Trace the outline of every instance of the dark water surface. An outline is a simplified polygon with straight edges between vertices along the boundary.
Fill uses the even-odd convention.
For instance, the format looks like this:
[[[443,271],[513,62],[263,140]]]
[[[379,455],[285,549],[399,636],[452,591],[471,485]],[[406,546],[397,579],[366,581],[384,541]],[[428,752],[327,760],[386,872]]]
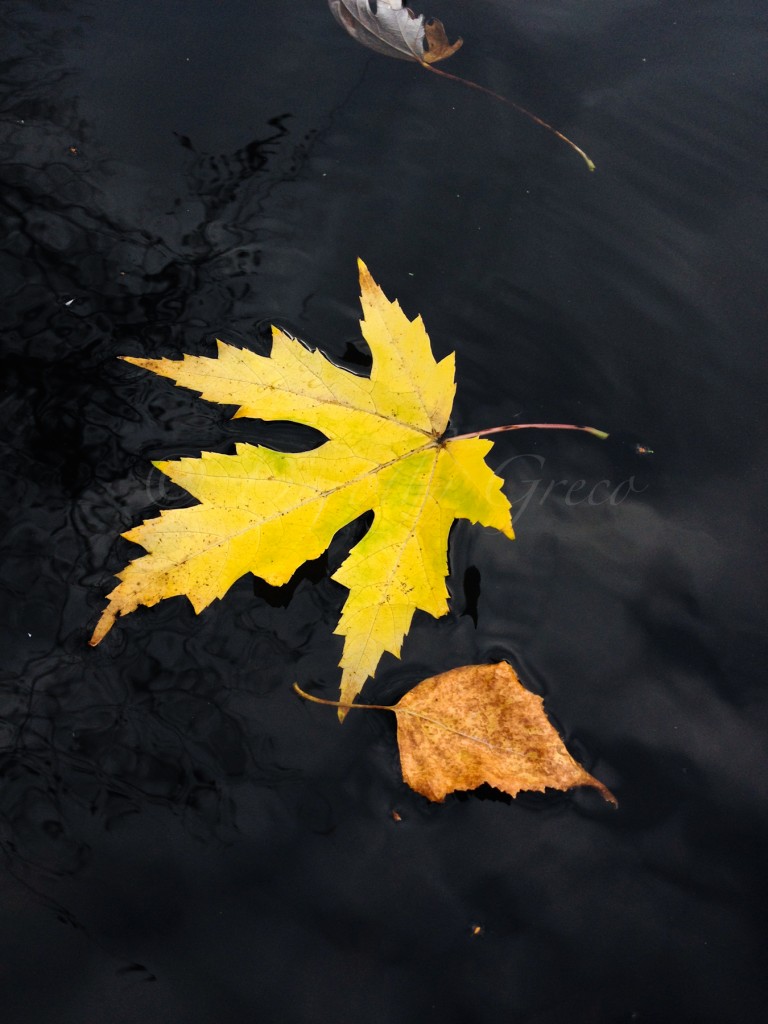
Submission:
[[[765,479],[768,33],[764,0],[431,1],[423,7],[466,41],[449,68],[525,104],[572,136],[599,165],[593,176],[568,148],[499,103],[358,46],[335,25],[324,0],[5,1],[2,5],[2,489],[2,688],[0,692],[0,1007],[8,1024],[251,1024],[432,1024],[684,1022],[707,1024],[763,1020],[766,1012],[767,692]],[[339,638],[331,635],[345,592],[328,578],[366,524],[343,530],[327,556],[277,593],[247,578],[198,619],[183,598],[133,613],[94,651],[86,643],[116,572],[134,552],[118,532],[186,499],[150,467],[150,459],[230,448],[244,438],[300,449],[308,435],[243,420],[116,360],[117,355],[211,354],[215,336],[265,352],[274,321],[339,359],[365,359],[356,324],[358,254],[409,314],[422,313],[438,356],[456,349],[459,387],[452,427],[460,433],[516,419],[589,422],[626,438],[602,443],[580,434],[502,435],[490,456],[516,506],[518,542],[460,522],[451,540],[453,613],[439,622],[419,613],[399,662],[387,655],[365,698],[388,702],[425,676],[467,662],[510,658],[546,703],[571,750],[619,796],[616,813],[592,791],[501,799],[488,790],[431,805],[401,783],[391,715],[353,714],[344,726],[290,694],[294,679],[331,695],[338,685]]]

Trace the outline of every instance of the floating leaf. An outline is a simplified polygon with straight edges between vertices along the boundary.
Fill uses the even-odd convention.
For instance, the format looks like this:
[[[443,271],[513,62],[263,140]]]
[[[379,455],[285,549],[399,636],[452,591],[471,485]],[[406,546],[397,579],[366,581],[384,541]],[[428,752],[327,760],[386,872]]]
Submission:
[[[516,110],[563,141],[583,159],[592,172],[596,166],[584,151],[553,126],[517,103],[475,82],[434,67],[434,64],[449,57],[462,46],[462,38],[450,45],[442,22],[436,19],[424,22],[424,16],[415,14],[400,0],[328,0],[333,15],[352,37],[362,44],[384,55],[416,62],[426,70],[484,93]]]
[[[272,351],[268,357],[218,342],[218,358],[186,356],[179,360],[124,357],[127,361],[199,392],[205,400],[239,406],[234,416],[292,421],[318,428],[329,440],[310,452],[287,453],[249,444],[237,444],[234,456],[203,452],[201,457],[153,464],[200,502],[192,507],[167,510],[122,535],[148,551],[123,569],[90,641],[97,646],[118,617],[170,597],[186,595],[198,614],[249,571],[273,585],[285,584],[302,564],[321,555],[339,529],[371,509],[374,523],[333,577],[350,590],[336,632],[344,636],[341,700],[351,703],[386,651],[398,655],[417,608],[439,617],[448,610],[447,543],[453,520],[462,518],[494,528],[513,539],[509,502],[502,492],[502,481],[483,461],[493,445],[482,435],[530,427],[581,430],[606,438],[602,430],[566,424],[515,424],[444,438],[455,390],[453,354],[436,363],[421,317],[409,322],[397,302],[389,302],[361,262],[362,331],[374,357],[370,378],[342,369],[274,327]]]
[[[411,60],[420,63],[433,63],[450,57],[463,44],[460,38],[454,44],[449,43],[442,23],[435,18],[425,25],[423,15],[416,15],[399,0],[377,0],[376,9],[372,8],[370,0],[329,0],[329,5],[336,20],[360,43],[380,53],[399,59]]]
[[[239,405],[236,415],[299,422],[320,429],[329,440],[310,452],[286,453],[248,444],[237,444],[234,456],[203,452],[202,457],[154,464],[201,503],[189,508],[167,510],[123,535],[148,551],[125,567],[90,641],[98,645],[118,616],[176,595],[187,595],[197,613],[223,594],[248,571],[275,585],[286,583],[301,564],[320,555],[340,528],[373,509],[374,523],[333,577],[350,590],[336,631],[344,636],[342,700],[352,702],[386,650],[398,656],[416,608],[438,617],[448,611],[447,544],[452,522],[459,517],[491,527],[513,539],[509,502],[502,492],[502,482],[483,461],[493,444],[476,436],[452,440],[443,439],[455,391],[453,354],[436,363],[421,318],[409,321],[397,302],[389,302],[361,262],[362,330],[374,358],[369,379],[340,368],[275,328],[269,358],[218,342],[218,358],[186,356],[181,360],[126,358],[129,362],[174,380],[210,401]]]
[[[545,714],[542,698],[523,687],[510,664],[503,662],[492,665],[469,665],[428,678],[406,693],[395,706],[353,704],[349,707],[393,711],[397,717],[397,734],[403,778],[409,786],[432,801],[441,802],[449,793],[473,789],[485,783],[513,797],[521,791],[567,790],[581,785],[597,788],[606,800],[616,805],[615,796],[571,757]],[[298,694],[313,702],[339,707],[338,703],[311,696],[294,685]]]

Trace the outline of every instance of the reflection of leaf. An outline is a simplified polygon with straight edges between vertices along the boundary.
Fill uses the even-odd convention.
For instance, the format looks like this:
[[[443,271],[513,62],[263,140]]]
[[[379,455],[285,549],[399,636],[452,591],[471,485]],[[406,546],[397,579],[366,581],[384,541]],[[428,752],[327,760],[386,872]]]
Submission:
[[[235,455],[209,454],[154,465],[200,502],[193,507],[167,510],[123,535],[148,551],[123,569],[90,642],[97,645],[119,616],[177,595],[187,595],[197,613],[225,594],[237,579],[250,572],[273,585],[285,584],[302,564],[321,555],[339,529],[371,509],[374,523],[333,577],[350,590],[336,631],[344,636],[342,700],[352,702],[386,650],[397,655],[417,608],[439,617],[447,612],[447,540],[454,519],[463,518],[494,528],[513,538],[509,506],[500,480],[483,461],[493,443],[475,436],[444,440],[455,389],[453,355],[436,363],[421,318],[409,321],[397,302],[389,302],[361,263],[362,330],[374,358],[370,377],[356,376],[275,329],[269,358],[219,342],[218,358],[186,356],[181,360],[128,358],[133,363],[201,393],[206,400],[240,406],[235,415],[298,422],[322,430],[328,441],[309,452],[289,453],[238,443]]]
[[[430,800],[440,802],[451,792],[472,789],[486,783],[513,797],[520,791],[566,790],[578,786],[591,786],[599,790],[606,800],[617,803],[610,791],[572,759],[544,712],[542,698],[524,688],[508,662],[491,665],[472,665],[452,670],[422,681],[391,707],[376,705],[351,705],[394,711],[398,722],[398,739],[403,777],[407,784]],[[333,704],[304,693],[295,686],[300,695],[317,703]]]
[[[562,133],[530,111],[504,96],[475,82],[434,67],[435,63],[449,57],[461,47],[462,38],[450,45],[442,22],[436,19],[424,23],[424,15],[416,15],[399,0],[328,0],[333,15],[352,37],[362,44],[387,56],[414,61],[427,70],[481,92],[509,106],[561,139],[583,159],[590,170],[595,170],[595,165],[585,152]]]
[[[399,0],[377,0],[375,12],[371,6],[371,0],[329,0],[329,5],[335,18],[357,41],[382,54],[400,59],[431,63],[450,57],[463,44],[461,39],[449,45],[442,22],[435,19],[424,24],[424,16],[415,14]]]

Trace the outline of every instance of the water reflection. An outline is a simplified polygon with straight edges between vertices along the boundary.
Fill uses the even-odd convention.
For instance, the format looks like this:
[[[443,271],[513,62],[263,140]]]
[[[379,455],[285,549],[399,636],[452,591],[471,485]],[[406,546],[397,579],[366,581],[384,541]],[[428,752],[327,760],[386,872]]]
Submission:
[[[759,1020],[766,1000],[763,951],[765,661],[764,464],[765,204],[758,170],[764,163],[762,9],[746,0],[728,13],[709,3],[692,12],[631,0],[585,14],[575,4],[485,5],[483,28],[465,11],[463,70],[577,134],[599,165],[590,177],[538,135],[413,70],[357,52],[318,3],[249,5],[88,4],[4,5],[0,138],[4,243],[0,261],[2,488],[0,826],[7,928],[5,1013],[16,1022],[97,1020],[118,1003],[128,1019],[216,1021],[359,1019],[371,1024],[486,1021]],[[266,351],[273,320],[361,367],[353,257],[362,254],[410,315],[422,312],[438,353],[458,350],[457,433],[524,418],[593,423],[655,449],[652,457],[588,438],[499,439],[491,456],[518,508],[516,544],[461,522],[451,540],[453,614],[440,621],[418,616],[400,661],[383,659],[375,696],[394,701],[418,679],[466,662],[507,656],[542,695],[571,749],[620,795],[621,811],[609,815],[583,794],[505,802],[473,796],[428,806],[401,785],[391,718],[366,712],[342,727],[289,697],[293,679],[332,690],[338,678],[340,589],[328,578],[365,522],[337,538],[328,556],[277,593],[246,580],[201,618],[181,599],[137,612],[95,653],[85,643],[114,571],[136,552],[116,534],[186,496],[164,489],[149,460],[228,448],[245,437],[298,448],[317,439],[247,421],[117,362],[116,355],[208,352],[216,335]]]

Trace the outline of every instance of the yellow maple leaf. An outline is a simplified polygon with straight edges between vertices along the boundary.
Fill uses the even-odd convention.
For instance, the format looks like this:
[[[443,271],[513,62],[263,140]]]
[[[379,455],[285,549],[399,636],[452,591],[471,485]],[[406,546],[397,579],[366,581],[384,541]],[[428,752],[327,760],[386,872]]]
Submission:
[[[186,595],[198,613],[249,571],[274,586],[286,583],[301,564],[322,554],[339,529],[369,510],[375,512],[371,527],[333,577],[350,590],[336,632],[344,636],[341,701],[352,702],[386,650],[397,656],[417,608],[439,617],[447,612],[447,538],[454,519],[465,518],[513,536],[509,502],[501,491],[502,482],[483,461],[493,443],[479,438],[444,439],[455,390],[453,354],[436,363],[421,317],[409,321],[396,301],[390,303],[360,261],[362,332],[374,358],[370,378],[350,373],[273,327],[272,351],[268,357],[219,342],[217,358],[186,356],[180,360],[124,358],[198,392],[208,401],[239,405],[235,416],[298,422],[320,429],[328,441],[310,452],[287,453],[249,444],[237,444],[235,455],[212,454],[153,464],[200,502],[191,508],[167,510],[122,535],[148,551],[125,567],[90,641],[98,645],[118,616],[173,596]]]

